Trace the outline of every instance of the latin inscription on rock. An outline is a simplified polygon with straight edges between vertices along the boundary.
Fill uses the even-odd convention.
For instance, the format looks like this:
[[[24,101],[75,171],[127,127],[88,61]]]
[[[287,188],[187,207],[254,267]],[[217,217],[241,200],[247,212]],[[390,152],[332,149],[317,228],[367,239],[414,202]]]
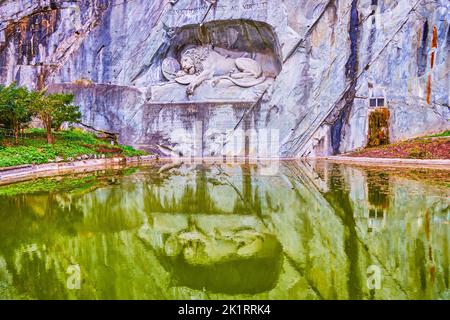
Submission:
[[[219,14],[243,12],[263,10],[268,10],[268,1],[252,1],[245,1],[240,4],[218,4],[212,9],[216,15]],[[179,7],[175,6],[172,10],[168,11],[170,15],[178,17],[183,17],[204,16],[208,12],[209,6],[208,4],[194,7]]]

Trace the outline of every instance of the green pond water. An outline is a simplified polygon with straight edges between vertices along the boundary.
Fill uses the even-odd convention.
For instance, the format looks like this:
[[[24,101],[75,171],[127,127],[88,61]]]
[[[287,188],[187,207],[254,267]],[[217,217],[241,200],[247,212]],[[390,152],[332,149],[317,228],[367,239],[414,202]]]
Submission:
[[[185,163],[169,167],[163,163],[145,167],[88,173],[36,180],[0,187],[0,299],[450,299],[450,252],[450,172],[445,170],[366,168],[328,163],[283,162],[258,164],[201,164]]]

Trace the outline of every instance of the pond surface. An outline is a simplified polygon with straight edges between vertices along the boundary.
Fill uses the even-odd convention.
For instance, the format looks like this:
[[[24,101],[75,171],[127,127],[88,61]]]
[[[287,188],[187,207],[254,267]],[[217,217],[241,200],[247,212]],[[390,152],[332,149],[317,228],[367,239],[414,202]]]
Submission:
[[[177,165],[157,164],[145,167],[36,180],[8,186],[0,187],[0,299],[450,299],[449,281],[450,207],[450,171],[438,170],[367,168],[327,163],[282,162],[266,164],[201,164],[181,163]]]

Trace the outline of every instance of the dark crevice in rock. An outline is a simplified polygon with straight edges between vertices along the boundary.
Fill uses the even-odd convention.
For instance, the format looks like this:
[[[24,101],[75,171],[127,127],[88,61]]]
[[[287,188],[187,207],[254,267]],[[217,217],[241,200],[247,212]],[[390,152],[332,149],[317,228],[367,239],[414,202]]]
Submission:
[[[450,25],[447,32],[447,42],[446,40],[447,52],[449,52],[450,54]]]
[[[344,130],[344,127],[347,121],[348,117],[350,113],[350,108],[347,103],[344,108],[341,112],[338,118],[331,128],[331,135],[332,151],[334,155],[335,155],[339,154],[340,146]]]
[[[344,97],[345,105],[331,128],[331,145],[333,154],[339,154],[341,142],[345,131],[345,126],[348,121],[354,101],[354,96],[355,98],[358,73],[358,62],[359,32],[360,34],[359,25],[359,14],[357,6],[359,0],[353,0],[351,9],[349,33],[350,41],[350,55],[345,67],[345,72],[347,80],[350,82],[350,87]]]
[[[345,66],[346,73],[346,77],[351,80],[353,80],[356,78],[358,69],[358,48],[359,26],[359,13],[357,8],[357,4],[358,0],[353,0],[351,9],[350,22],[349,34],[350,38],[350,47],[351,51],[350,56]]]
[[[428,21],[425,21],[423,28],[423,32],[422,37],[421,44],[418,50],[418,76],[420,77],[424,75],[426,71],[427,65],[428,42],[429,26],[429,25]]]

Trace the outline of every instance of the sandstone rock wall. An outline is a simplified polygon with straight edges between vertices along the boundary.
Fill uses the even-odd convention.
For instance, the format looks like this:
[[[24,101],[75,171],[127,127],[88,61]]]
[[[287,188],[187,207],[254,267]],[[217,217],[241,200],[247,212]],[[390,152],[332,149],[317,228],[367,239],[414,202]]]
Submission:
[[[389,135],[392,142],[420,135],[449,129],[449,63],[450,41],[449,27],[450,3],[445,0],[392,1],[350,0],[311,1],[303,0],[220,0],[212,8],[205,0],[151,1],[98,0],[77,2],[60,0],[44,1],[7,0],[0,3],[0,82],[6,84],[14,81],[32,88],[45,88],[74,92],[83,111],[85,123],[106,130],[119,133],[122,142],[153,151],[171,149],[175,152],[192,148],[188,144],[200,144],[203,156],[216,155],[209,146],[217,142],[217,135],[222,135],[223,144],[229,144],[232,133],[251,130],[243,145],[233,149],[252,155],[262,154],[260,146],[274,141],[267,132],[279,137],[280,145],[270,149],[273,156],[299,156],[340,153],[367,145],[370,112],[377,107],[390,108]],[[282,67],[275,80],[258,87],[240,90],[235,87],[214,87],[205,82],[192,97],[186,96],[184,87],[164,82],[161,70],[162,60],[171,52],[180,50],[180,30],[193,26],[201,33],[209,23],[219,23],[224,30],[219,39],[190,39],[194,46],[221,42],[225,49],[244,50],[253,57],[264,56],[273,47]],[[194,104],[194,109],[202,109],[203,104],[214,105],[215,120],[206,118],[204,113],[194,112],[189,125],[180,120],[186,112],[180,105]],[[241,102],[247,103],[247,109],[228,107]],[[185,135],[173,135],[176,130],[185,130]],[[267,30],[263,32],[262,24],[267,25]],[[216,127],[217,119],[223,122]],[[210,129],[218,129],[212,135]]]

